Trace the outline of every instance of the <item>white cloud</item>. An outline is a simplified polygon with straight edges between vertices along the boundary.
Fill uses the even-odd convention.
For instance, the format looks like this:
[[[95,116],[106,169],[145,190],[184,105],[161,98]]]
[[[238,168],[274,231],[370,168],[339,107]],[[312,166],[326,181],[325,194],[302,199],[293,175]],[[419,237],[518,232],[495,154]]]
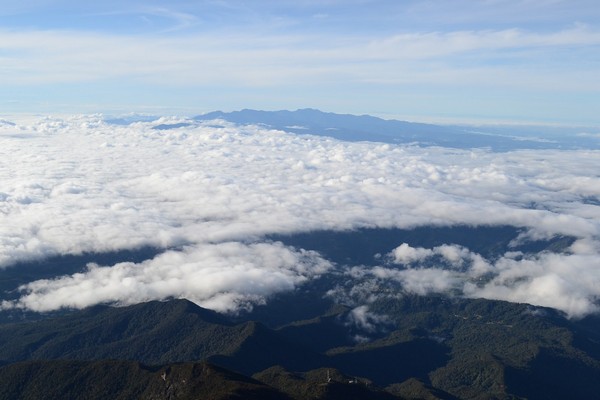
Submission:
[[[392,254],[396,263],[408,264],[416,261],[420,261],[424,258],[428,257],[434,254],[432,250],[427,249],[423,248],[415,248],[410,246],[406,243],[404,243],[392,251]]]
[[[236,2],[207,2],[171,1],[166,8],[164,1],[128,2],[81,2],[36,1],[34,5],[6,5],[0,12],[11,17],[0,31],[1,102],[12,110],[108,112],[161,110],[194,112],[199,103],[227,109],[249,106],[268,109],[313,106],[344,112],[369,112],[384,115],[413,115],[417,120],[436,119],[542,121],[597,124],[593,98],[600,88],[600,79],[595,55],[599,44],[597,4],[586,0],[566,2],[543,1],[416,1],[274,2],[270,1]]]
[[[392,84],[420,83],[498,85],[505,87],[509,84],[539,89],[559,85],[564,90],[593,90],[597,69],[586,63],[569,63],[567,69],[563,65],[570,57],[562,57],[563,52],[576,47],[594,48],[600,45],[600,33],[591,27],[579,25],[574,27],[544,33],[515,29],[404,33],[385,36],[371,34],[350,38],[346,35],[323,35],[306,32],[287,35],[233,31],[226,35],[221,32],[207,32],[175,36],[108,34],[62,30],[38,31],[20,31],[0,30],[0,47],[4,50],[1,82],[12,85],[109,81],[127,78],[139,83],[182,86],[214,84],[271,87],[290,83],[298,79],[315,84],[376,82]],[[176,17],[184,27],[194,22],[194,16],[153,8],[154,13]],[[538,68],[540,59],[549,60],[545,69]],[[505,60],[499,69],[497,59]],[[462,58],[468,56],[468,66]]]
[[[527,303],[559,309],[574,317],[580,317],[599,310],[598,301],[600,294],[597,289],[600,282],[600,264],[597,253],[592,255],[588,254],[543,254],[518,260],[507,258],[500,259],[494,266],[498,272],[496,276],[489,282],[482,286],[466,285],[465,292],[468,296],[488,298]]]
[[[345,325],[359,330],[363,334],[355,336],[355,338],[362,338],[358,340],[363,342],[368,341],[367,334],[372,334],[378,332],[385,331],[386,325],[390,322],[387,317],[370,312],[368,305],[363,305],[356,307],[349,312],[346,318]]]
[[[489,30],[475,31],[434,32],[428,33],[412,33],[397,35],[379,41],[375,41],[371,44],[372,54],[380,56],[387,53],[393,55],[401,50],[407,59],[414,58],[433,58],[467,52],[480,51],[488,53],[494,50],[510,49],[515,50],[522,48],[534,48],[550,46],[600,45],[600,34],[586,26],[580,25],[572,28],[545,34],[527,32],[520,29]]]
[[[402,270],[380,267],[376,267],[367,273],[379,279],[386,280],[390,279],[400,283],[406,292],[413,293],[420,295],[426,295],[432,293],[445,293],[457,287],[463,283],[463,277],[458,272],[443,269],[433,268],[406,269]]]
[[[28,284],[18,305],[40,310],[113,301],[125,304],[154,298],[185,297],[219,310],[231,310],[264,300],[269,294],[291,289],[325,269],[316,256],[296,264],[303,254],[274,244],[255,247],[246,243],[265,234],[372,226],[409,228],[418,225],[512,225],[526,228],[531,238],[570,235],[578,238],[569,254],[519,257],[509,253],[499,260],[486,260],[468,250],[450,244],[429,249],[415,248],[400,243],[391,256],[412,268],[380,267],[366,273],[401,282],[407,290],[421,294],[460,289],[468,295],[528,302],[555,307],[576,316],[595,310],[594,301],[600,293],[598,270],[600,226],[599,207],[585,200],[600,197],[600,179],[595,172],[600,151],[519,151],[502,153],[341,142],[332,139],[293,135],[257,127],[239,127],[220,120],[218,128],[208,122],[174,130],[153,130],[153,124],[181,122],[174,118],[122,126],[105,125],[98,116],[83,117],[38,119],[25,123],[0,125],[0,266],[9,267],[19,261],[44,258],[54,255],[127,249],[150,245],[160,247],[188,246],[186,252],[171,251],[139,265],[125,264],[93,268],[86,273]],[[445,268],[418,265],[418,261],[431,256],[441,257]],[[201,285],[207,276],[215,284],[216,291]],[[210,265],[222,265],[221,273],[210,274]],[[186,273],[197,278],[185,280]]]
[[[208,244],[179,251],[169,251],[141,264],[122,263],[111,266],[88,265],[87,271],[50,280],[40,280],[20,287],[23,294],[17,302],[3,304],[5,308],[25,308],[36,311],[47,311],[64,307],[81,308],[100,303],[114,302],[124,305],[158,299],[185,298],[212,309],[223,312],[234,312],[240,309],[247,309],[258,303],[264,303],[269,296],[277,292],[293,290],[296,286],[327,271],[330,264],[311,252],[291,250],[280,244],[245,244],[227,242],[213,245]]]
[[[399,284],[402,292],[424,295],[432,293],[445,293],[460,294],[467,297],[495,299],[555,308],[564,312],[569,316],[578,318],[600,310],[599,302],[600,268],[598,241],[587,238],[575,242],[570,249],[570,253],[562,254],[543,252],[539,254],[528,255],[518,252],[508,252],[497,260],[490,261],[461,247],[445,245],[430,249],[419,248],[420,259],[413,258],[403,269],[387,266],[379,266],[372,268],[356,267],[347,273],[358,282],[348,293],[330,293],[337,298],[341,298],[345,295],[355,299],[359,302],[372,302],[379,296],[365,297],[361,290],[362,280],[377,279],[375,287],[391,281]],[[429,257],[442,255],[450,264],[428,261]],[[407,245],[402,243],[392,254],[399,249],[406,253]],[[405,262],[396,258],[394,262]],[[384,296],[389,295],[384,292],[379,293]],[[462,268],[465,264],[469,268]]]

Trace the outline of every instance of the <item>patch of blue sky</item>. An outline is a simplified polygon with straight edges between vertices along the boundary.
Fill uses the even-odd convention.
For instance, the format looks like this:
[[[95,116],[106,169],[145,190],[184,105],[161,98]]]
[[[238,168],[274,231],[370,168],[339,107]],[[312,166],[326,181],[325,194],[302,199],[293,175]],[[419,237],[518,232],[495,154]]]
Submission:
[[[447,118],[451,113],[457,116],[525,119],[600,124],[598,110],[600,86],[600,7],[592,0],[427,0],[385,1],[381,0],[217,1],[166,0],[85,2],[70,0],[34,0],[6,5],[0,12],[0,86],[11,89],[0,93],[0,104],[15,100],[14,92],[25,98],[44,98],[35,104],[73,105],[116,104],[127,98],[127,107],[140,108],[151,100],[154,107],[208,110],[215,109],[257,108],[272,109],[315,107],[337,112],[373,113],[387,116],[420,115]]]
[[[567,1],[555,0],[521,0],[485,1],[457,0],[453,1],[435,0],[315,1],[275,1],[269,0],[197,1],[181,0],[167,1],[161,0],[84,2],[72,0],[33,0],[6,6],[0,12],[3,27],[34,27],[40,29],[68,29],[91,28],[109,31],[119,30],[136,32],[143,29],[160,29],[177,26],[191,30],[209,27],[239,27],[267,24],[271,27],[302,30],[319,27],[325,29],[332,27],[350,32],[358,30],[375,32],[423,30],[427,31],[501,29],[518,26],[539,29],[553,29],[577,22],[594,24],[600,17],[600,12],[596,1],[584,0]]]

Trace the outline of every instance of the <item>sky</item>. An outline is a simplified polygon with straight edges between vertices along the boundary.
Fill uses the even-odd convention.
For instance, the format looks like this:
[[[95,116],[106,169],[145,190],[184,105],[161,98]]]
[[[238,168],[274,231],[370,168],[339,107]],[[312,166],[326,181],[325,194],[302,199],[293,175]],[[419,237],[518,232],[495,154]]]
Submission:
[[[175,0],[109,0],[95,3],[70,0],[26,0],[18,2],[1,0],[0,15],[0,115],[102,113],[115,115],[132,112],[165,115],[192,115],[215,110],[231,111],[246,108],[273,110],[311,107],[329,111],[422,121],[532,123],[600,126],[600,8],[595,0],[404,0],[400,1],[356,0],[297,0],[293,1]]]
[[[99,114],[65,117],[30,117],[12,121],[0,120],[0,269],[17,269],[23,262],[44,260],[54,256],[99,253],[150,246],[159,249],[157,256],[141,262],[121,262],[106,265],[88,264],[80,272],[35,280],[21,286],[13,298],[0,297],[0,310],[25,309],[37,311],[87,307],[98,303],[123,305],[180,297],[221,312],[237,312],[269,301],[275,293],[289,292],[322,275],[334,277],[330,295],[339,303],[355,307],[355,323],[373,322],[367,307],[379,294],[436,293],[511,301],[555,308],[574,318],[600,312],[600,183],[598,150],[517,150],[497,153],[486,149],[458,149],[364,142],[346,142],[324,137],[294,134],[261,126],[241,126],[221,120],[196,122],[172,117],[126,125],[108,125]],[[348,230],[362,227],[401,228],[456,225],[481,226],[513,225],[522,231],[520,240],[570,236],[574,242],[563,252],[520,253],[512,246],[496,258],[488,259],[450,240],[432,248],[413,247],[399,241],[371,267],[334,264],[317,253],[263,239],[265,235],[324,230]],[[167,124],[181,127],[163,130],[153,127]],[[376,290],[391,285],[395,291]]]

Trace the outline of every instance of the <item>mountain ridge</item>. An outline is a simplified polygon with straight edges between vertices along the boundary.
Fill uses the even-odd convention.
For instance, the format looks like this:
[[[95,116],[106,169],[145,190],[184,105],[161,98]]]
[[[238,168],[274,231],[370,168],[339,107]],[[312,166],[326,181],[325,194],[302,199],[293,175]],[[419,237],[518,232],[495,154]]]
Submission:
[[[388,298],[377,300],[369,306],[372,313],[387,316],[386,328],[368,341],[351,341],[350,329],[344,342],[332,341],[328,334],[341,335],[353,310],[341,306],[311,320],[273,330],[258,321],[234,322],[185,300],[157,301],[124,307],[98,306],[63,316],[35,322],[0,324],[0,359],[5,368],[36,360],[63,362],[103,362],[109,359],[152,365],[151,370],[174,363],[206,362],[249,377],[276,366],[294,374],[330,368],[352,377],[360,377],[405,398],[413,398],[405,393],[447,393],[446,398],[479,399],[527,398],[534,400],[547,398],[548,393],[575,394],[586,397],[600,390],[600,383],[589,379],[600,374],[599,344],[600,340],[600,318],[592,316],[580,321],[572,321],[549,309],[531,313],[531,306],[492,300],[405,295],[400,298]],[[269,377],[263,374],[267,385],[288,376],[278,387],[289,394],[296,378],[278,373]],[[547,376],[552,378],[551,390],[536,393],[531,385],[544,385]],[[561,365],[570,366],[564,371]]]
[[[205,362],[173,364],[152,368],[134,361],[117,361],[111,360],[91,361],[55,360],[53,361],[28,361],[0,367],[0,398],[7,399],[37,400],[41,398],[70,399],[118,400],[135,399],[158,400],[188,400],[201,398],[205,399],[222,400],[234,398],[280,400],[290,400],[287,395],[259,381]]]
[[[338,114],[310,108],[291,110],[268,111],[245,109],[230,112],[214,111],[192,117],[193,121],[206,121],[220,119],[243,125],[261,125],[298,134],[309,134],[333,138],[346,141],[366,141],[396,144],[414,144],[422,146],[440,146],[463,149],[478,148],[487,148],[497,151],[507,151],[519,148],[541,149],[562,148],[568,144],[561,142],[543,141],[524,136],[512,136],[494,133],[478,132],[466,127],[438,125],[433,124],[384,119],[369,115]],[[168,129],[168,125],[161,124],[160,129]],[[185,125],[173,124],[173,128]]]

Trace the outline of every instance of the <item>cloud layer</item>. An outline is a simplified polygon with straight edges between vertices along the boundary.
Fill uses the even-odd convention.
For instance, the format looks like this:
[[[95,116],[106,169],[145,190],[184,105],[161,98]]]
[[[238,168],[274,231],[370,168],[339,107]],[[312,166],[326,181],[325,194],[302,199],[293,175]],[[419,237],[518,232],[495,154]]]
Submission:
[[[562,254],[546,252],[530,255],[509,251],[497,260],[487,260],[463,247],[455,245],[443,245],[431,249],[415,248],[403,243],[389,254],[390,263],[372,268],[353,267],[345,273],[360,282],[369,282],[371,289],[364,291],[360,283],[350,289],[333,291],[329,295],[360,303],[369,303],[389,294],[372,295],[391,283],[397,283],[399,292],[427,295],[433,293],[452,293],[475,298],[484,298],[531,304],[559,309],[573,317],[579,317],[600,311],[599,301],[600,293],[596,288],[600,280],[600,263],[597,245],[594,250],[586,239],[573,243],[568,253]]]
[[[317,255],[271,243],[253,243],[264,234],[372,226],[405,228],[419,225],[478,224],[509,224],[525,228],[534,239],[568,234],[579,239],[568,254],[542,254],[521,259],[508,254],[500,260],[488,260],[451,244],[431,249],[415,249],[401,244],[389,257],[405,269],[383,265],[364,274],[402,282],[406,289],[420,294],[461,288],[465,295],[507,299],[554,307],[578,316],[595,310],[594,302],[599,294],[600,178],[595,172],[600,156],[598,151],[519,151],[502,153],[341,142],[326,138],[299,136],[254,126],[241,127],[220,121],[167,130],[153,130],[152,125],[181,122],[173,118],[124,126],[106,125],[99,116],[47,118],[0,125],[0,267],[12,268],[15,263],[57,255],[127,249],[149,245],[164,248],[184,247],[182,251],[172,250],[143,263],[92,267],[83,273],[47,281],[37,281],[23,287],[20,300],[2,306],[46,310],[64,307],[81,307],[100,302],[131,303],[155,298],[186,297],[211,308],[230,311],[264,301],[273,293],[290,289],[326,272],[332,267]],[[430,256],[445,260],[438,268],[424,268],[420,262]]]
[[[4,50],[2,84],[8,85],[73,84],[83,82],[111,82],[127,80],[145,84],[172,86],[231,86],[254,88],[295,87],[290,83],[302,79],[311,85],[326,85],[378,83],[388,85],[435,85],[497,88],[501,85],[519,90],[548,90],[551,82],[553,90],[591,92],[599,90],[594,62],[577,63],[569,62],[578,47],[592,51],[600,45],[600,30],[581,24],[547,32],[537,32],[519,28],[405,32],[383,36],[374,33],[348,39],[346,34],[320,35],[307,32],[298,33],[260,34],[242,31],[227,35],[220,32],[198,33],[175,37],[158,35],[143,36],[62,30],[0,31],[0,47]],[[544,69],[536,68],[542,55],[549,63]]]
[[[265,304],[267,296],[279,292],[292,290],[298,285],[309,279],[324,273],[330,268],[330,264],[314,253],[303,251],[294,251],[277,244],[262,243],[249,245],[231,242],[187,248],[182,251],[168,251],[151,260],[139,264],[121,263],[111,266],[89,264],[85,272],[50,280],[39,280],[24,286],[22,290],[26,292],[16,304],[5,302],[4,307],[9,308],[16,307],[39,311],[48,311],[63,307],[82,308],[101,303],[114,303],[127,305],[151,300],[173,298],[185,298],[205,307],[222,312],[235,312],[241,309],[248,309],[257,304]]]

